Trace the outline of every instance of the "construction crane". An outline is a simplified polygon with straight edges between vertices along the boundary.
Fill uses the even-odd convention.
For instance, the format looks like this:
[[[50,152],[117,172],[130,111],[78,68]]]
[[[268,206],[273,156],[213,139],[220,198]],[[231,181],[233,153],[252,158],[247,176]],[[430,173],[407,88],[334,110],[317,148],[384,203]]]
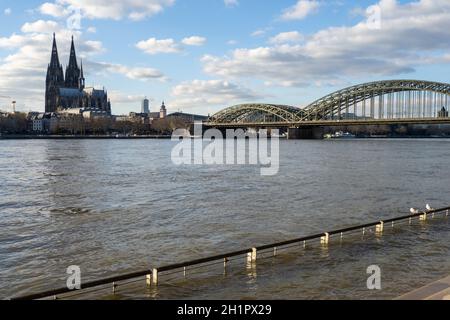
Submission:
[[[16,111],[16,101],[13,100],[11,103],[12,103],[13,113],[17,112]],[[13,99],[9,96],[4,96],[0,95],[0,98],[4,98]]]

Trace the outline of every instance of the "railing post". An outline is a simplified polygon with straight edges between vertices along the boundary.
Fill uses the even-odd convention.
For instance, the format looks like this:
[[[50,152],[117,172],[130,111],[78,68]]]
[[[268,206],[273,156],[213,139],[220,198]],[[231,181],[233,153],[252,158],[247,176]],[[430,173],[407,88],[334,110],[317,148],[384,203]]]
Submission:
[[[256,262],[257,258],[257,250],[256,248],[252,248],[252,251],[247,253],[247,263],[252,264],[254,264]]]
[[[380,224],[376,226],[376,233],[383,233],[384,229],[384,222],[382,221],[380,221]]]
[[[116,289],[118,285],[117,285],[114,281],[112,286],[113,288],[113,294],[116,294]]]
[[[152,274],[152,284],[157,285],[158,285],[158,270],[155,268],[154,267]]]
[[[425,211],[420,217],[420,221],[426,221],[427,219],[427,214]]]
[[[147,286],[151,286],[152,282],[152,276],[151,274],[147,274],[146,277],[146,282]]]
[[[330,244],[329,243],[329,234],[328,232],[324,234],[325,235],[321,237],[321,244],[326,245]]]

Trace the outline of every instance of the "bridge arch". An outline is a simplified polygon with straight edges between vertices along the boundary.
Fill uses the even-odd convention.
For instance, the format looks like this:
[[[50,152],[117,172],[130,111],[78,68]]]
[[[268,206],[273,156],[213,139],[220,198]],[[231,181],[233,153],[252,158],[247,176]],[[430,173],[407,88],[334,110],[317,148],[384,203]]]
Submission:
[[[300,109],[291,106],[270,104],[241,104],[227,108],[213,115],[210,120],[213,123],[225,123],[268,122],[281,122],[292,123],[301,121],[303,114]]]
[[[369,118],[396,118],[417,117],[435,114],[444,106],[448,112],[448,107],[450,92],[450,84],[435,82],[415,80],[386,80],[381,81],[366,83],[353,86],[334,92],[317,100],[306,107],[303,111],[302,121],[323,120],[327,120],[340,119],[344,113],[347,116],[358,108],[363,108],[363,114]],[[412,106],[417,110],[412,110]],[[352,114],[356,115],[356,111]]]

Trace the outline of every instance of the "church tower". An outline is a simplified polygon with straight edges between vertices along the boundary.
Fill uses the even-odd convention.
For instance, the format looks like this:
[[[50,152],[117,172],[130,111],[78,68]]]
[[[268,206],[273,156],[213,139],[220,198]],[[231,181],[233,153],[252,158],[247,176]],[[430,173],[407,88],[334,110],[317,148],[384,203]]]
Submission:
[[[164,102],[163,100],[162,105],[160,109],[160,119],[165,119],[167,115],[167,110]]]
[[[78,67],[75,49],[74,43],[73,36],[72,37],[69,64],[66,69],[65,80],[65,87],[68,88],[79,88],[80,73],[80,69]]]
[[[53,35],[53,43],[52,47],[51,60],[47,70],[46,82],[45,103],[45,112],[54,112],[57,110],[58,98],[58,94],[59,88],[64,86],[64,78],[62,65],[60,64],[56,42],[55,32]]]

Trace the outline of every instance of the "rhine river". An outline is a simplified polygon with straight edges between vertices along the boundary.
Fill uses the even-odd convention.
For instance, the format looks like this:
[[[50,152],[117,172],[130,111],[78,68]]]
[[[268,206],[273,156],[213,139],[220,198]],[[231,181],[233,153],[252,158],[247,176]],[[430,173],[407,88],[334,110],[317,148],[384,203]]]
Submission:
[[[83,281],[184,261],[322,232],[329,230],[407,214],[410,207],[423,208],[427,202],[436,207],[450,206],[450,140],[440,139],[430,140],[387,140],[280,141],[280,170],[276,176],[261,176],[259,166],[174,166],[170,156],[175,143],[168,140],[0,140],[0,299],[66,286],[67,266],[76,265],[81,267]],[[383,237],[355,235],[339,243],[332,243],[327,250],[318,246],[293,248],[273,259],[262,260],[255,270],[247,271],[244,260],[237,262],[225,276],[221,268],[209,272],[207,277],[164,284],[150,292],[137,289],[117,294],[117,298],[251,299],[391,299],[450,274],[450,225],[447,219],[440,218],[426,223],[387,228]],[[376,264],[382,269],[382,290],[368,291],[366,268]]]

